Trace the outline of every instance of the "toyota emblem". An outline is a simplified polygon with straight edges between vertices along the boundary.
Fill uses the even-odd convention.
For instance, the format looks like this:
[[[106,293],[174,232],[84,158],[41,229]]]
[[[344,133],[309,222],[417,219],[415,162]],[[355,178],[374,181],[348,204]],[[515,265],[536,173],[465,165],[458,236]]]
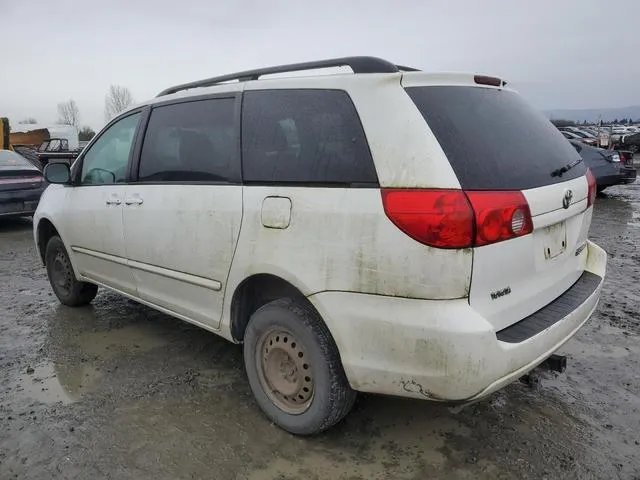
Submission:
[[[566,190],[562,201],[563,207],[564,209],[568,209],[571,203],[572,198],[573,194],[571,190]]]

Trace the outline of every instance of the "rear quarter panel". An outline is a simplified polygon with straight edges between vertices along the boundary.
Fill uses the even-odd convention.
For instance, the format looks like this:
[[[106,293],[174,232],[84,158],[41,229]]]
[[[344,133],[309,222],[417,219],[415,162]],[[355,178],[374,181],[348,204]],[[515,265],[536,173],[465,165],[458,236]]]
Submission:
[[[231,299],[236,288],[244,279],[254,274],[269,273],[287,280],[308,296],[323,291],[343,291],[412,298],[449,299],[467,297],[472,263],[472,250],[444,250],[431,248],[414,241],[394,226],[384,213],[380,191],[376,189],[357,189],[254,186],[244,188],[244,212],[238,245],[230,273],[225,301],[225,318],[229,318]],[[270,196],[291,198],[291,218],[287,228],[266,228],[262,223],[262,207],[264,199]]]

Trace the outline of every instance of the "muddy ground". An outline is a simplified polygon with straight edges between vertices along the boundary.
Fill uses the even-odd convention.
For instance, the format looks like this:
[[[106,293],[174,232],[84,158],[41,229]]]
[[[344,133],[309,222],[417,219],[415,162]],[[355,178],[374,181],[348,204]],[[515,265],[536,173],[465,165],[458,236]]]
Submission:
[[[455,412],[443,405],[365,395],[360,396],[353,413],[340,425],[317,438],[301,439],[288,435],[269,423],[255,405],[243,372],[241,349],[216,336],[103,291],[91,307],[73,310],[59,305],[52,295],[44,271],[35,254],[29,220],[0,222],[0,479],[104,478],[125,479],[344,479],[531,478],[640,479],[640,253],[640,188],[640,184],[615,188],[597,201],[591,236],[610,253],[609,268],[602,301],[592,320],[561,350],[568,355],[568,368],[565,374],[543,373],[534,389],[518,382],[480,403]]]

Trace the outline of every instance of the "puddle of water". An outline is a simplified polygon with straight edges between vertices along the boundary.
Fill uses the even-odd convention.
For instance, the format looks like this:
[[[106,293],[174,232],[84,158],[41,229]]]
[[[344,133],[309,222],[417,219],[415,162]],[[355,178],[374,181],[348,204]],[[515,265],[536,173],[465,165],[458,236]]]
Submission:
[[[447,461],[445,455],[439,451],[444,445],[442,438],[436,437],[423,439],[419,453],[413,447],[414,443],[406,444],[401,440],[397,442],[395,437],[389,436],[388,438],[375,441],[371,448],[369,458],[361,458],[345,452],[337,452],[332,449],[315,448],[302,442],[296,444],[305,450],[304,455],[281,456],[274,458],[264,467],[250,472],[248,476],[248,480],[268,480],[278,478],[286,479],[311,478],[310,473],[323,472],[317,478],[366,478],[370,480],[381,480],[389,478],[402,479],[415,479],[415,460],[418,456],[421,462],[431,470],[441,470]],[[388,475],[391,468],[393,475]]]
[[[18,390],[21,395],[28,398],[46,403],[59,403],[68,404],[79,400],[100,375],[94,368],[86,364],[74,366],[70,368],[55,368],[53,364],[45,364],[34,368],[34,372],[30,374],[22,374],[18,380]]]
[[[85,352],[103,357],[111,357],[116,356],[122,349],[126,350],[144,352],[166,345],[168,341],[159,335],[158,329],[151,325],[143,324],[136,324],[113,330],[97,332],[86,332],[73,339],[72,342],[77,345]]]

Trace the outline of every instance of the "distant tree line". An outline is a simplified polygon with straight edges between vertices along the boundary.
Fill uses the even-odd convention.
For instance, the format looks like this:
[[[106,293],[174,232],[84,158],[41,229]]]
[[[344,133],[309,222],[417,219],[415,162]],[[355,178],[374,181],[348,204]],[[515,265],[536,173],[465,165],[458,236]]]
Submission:
[[[586,120],[581,121],[583,122],[563,119],[552,119],[551,122],[557,127],[577,126],[584,125],[584,126],[597,124],[597,122],[589,122]],[[634,120],[630,118],[625,118],[619,119],[617,118],[612,120],[602,120],[602,124],[614,124],[625,125],[640,124],[640,118]]]
[[[57,104],[58,117],[57,122],[62,125],[71,125],[78,128],[80,142],[89,140],[95,135],[95,131],[88,125],[80,126],[80,113],[79,108],[74,99],[71,99]],[[133,96],[127,87],[116,85],[111,85],[105,97],[105,105],[104,109],[105,121],[109,121],[123,111],[129,108],[134,102]],[[27,117],[17,123],[21,124],[37,124],[37,120],[32,117]]]
[[[96,133],[91,127],[87,126],[83,126],[79,131],[78,133],[78,137],[79,141],[87,141],[94,137]]]

